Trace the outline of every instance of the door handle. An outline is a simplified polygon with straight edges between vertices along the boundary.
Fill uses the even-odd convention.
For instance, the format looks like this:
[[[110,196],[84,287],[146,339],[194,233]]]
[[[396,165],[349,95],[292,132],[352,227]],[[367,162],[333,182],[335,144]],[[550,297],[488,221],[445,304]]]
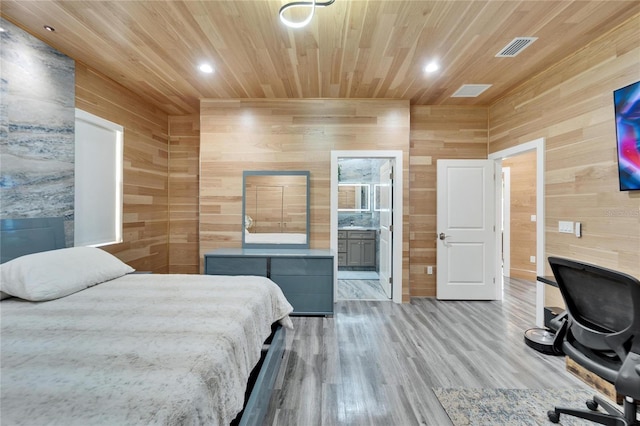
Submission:
[[[443,233],[440,233],[439,235],[439,239],[444,241],[446,237],[447,236]]]

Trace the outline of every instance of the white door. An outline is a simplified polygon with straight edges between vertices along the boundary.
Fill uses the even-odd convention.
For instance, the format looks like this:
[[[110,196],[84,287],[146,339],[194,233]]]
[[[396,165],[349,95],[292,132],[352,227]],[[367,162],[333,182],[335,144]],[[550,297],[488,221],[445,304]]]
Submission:
[[[387,159],[380,168],[380,179],[378,187],[378,194],[373,194],[379,198],[379,204],[377,207],[380,211],[380,242],[379,253],[380,257],[379,272],[380,283],[388,298],[392,298],[392,284],[391,280],[392,274],[392,214],[393,208],[392,204],[393,170],[392,162]]]
[[[475,300],[493,300],[497,298],[495,276],[495,267],[496,251],[494,222],[494,160],[437,160],[437,299]]]

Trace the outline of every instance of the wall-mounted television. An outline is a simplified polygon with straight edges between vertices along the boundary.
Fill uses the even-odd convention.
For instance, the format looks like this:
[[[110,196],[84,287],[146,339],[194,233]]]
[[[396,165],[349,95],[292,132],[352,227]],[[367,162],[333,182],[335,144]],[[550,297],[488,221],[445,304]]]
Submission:
[[[614,99],[616,126],[619,181],[620,191],[636,190],[640,190],[640,81],[614,91]]]

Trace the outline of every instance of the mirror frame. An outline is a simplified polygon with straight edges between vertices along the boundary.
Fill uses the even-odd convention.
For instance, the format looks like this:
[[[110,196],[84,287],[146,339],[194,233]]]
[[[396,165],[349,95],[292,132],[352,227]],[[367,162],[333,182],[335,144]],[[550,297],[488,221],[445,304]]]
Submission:
[[[310,245],[310,171],[243,171],[242,190],[242,217],[241,221],[242,243],[242,248],[269,249],[308,249]],[[289,244],[266,243],[250,243],[245,240],[246,190],[246,181],[249,176],[306,176],[306,242],[298,244],[288,243]]]
[[[338,183],[338,194],[340,191],[339,187],[349,187],[360,188],[360,192],[362,195],[362,188],[366,188],[366,192],[367,202],[366,208],[342,208],[338,207],[338,212],[355,212],[362,213],[371,211],[371,196],[370,192],[371,186],[369,183]]]
[[[373,211],[375,212],[379,212],[383,210],[378,207],[382,189],[384,188],[388,188],[390,187],[386,184],[380,184],[376,183],[375,185],[374,183],[373,200]]]

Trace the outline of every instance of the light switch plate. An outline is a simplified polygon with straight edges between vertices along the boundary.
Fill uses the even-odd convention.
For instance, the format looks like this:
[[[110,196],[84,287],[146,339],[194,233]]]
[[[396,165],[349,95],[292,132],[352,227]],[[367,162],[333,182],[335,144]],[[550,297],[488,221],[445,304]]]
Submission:
[[[573,234],[574,230],[574,225],[572,221],[559,221],[559,225],[558,228],[560,233],[568,233]]]

